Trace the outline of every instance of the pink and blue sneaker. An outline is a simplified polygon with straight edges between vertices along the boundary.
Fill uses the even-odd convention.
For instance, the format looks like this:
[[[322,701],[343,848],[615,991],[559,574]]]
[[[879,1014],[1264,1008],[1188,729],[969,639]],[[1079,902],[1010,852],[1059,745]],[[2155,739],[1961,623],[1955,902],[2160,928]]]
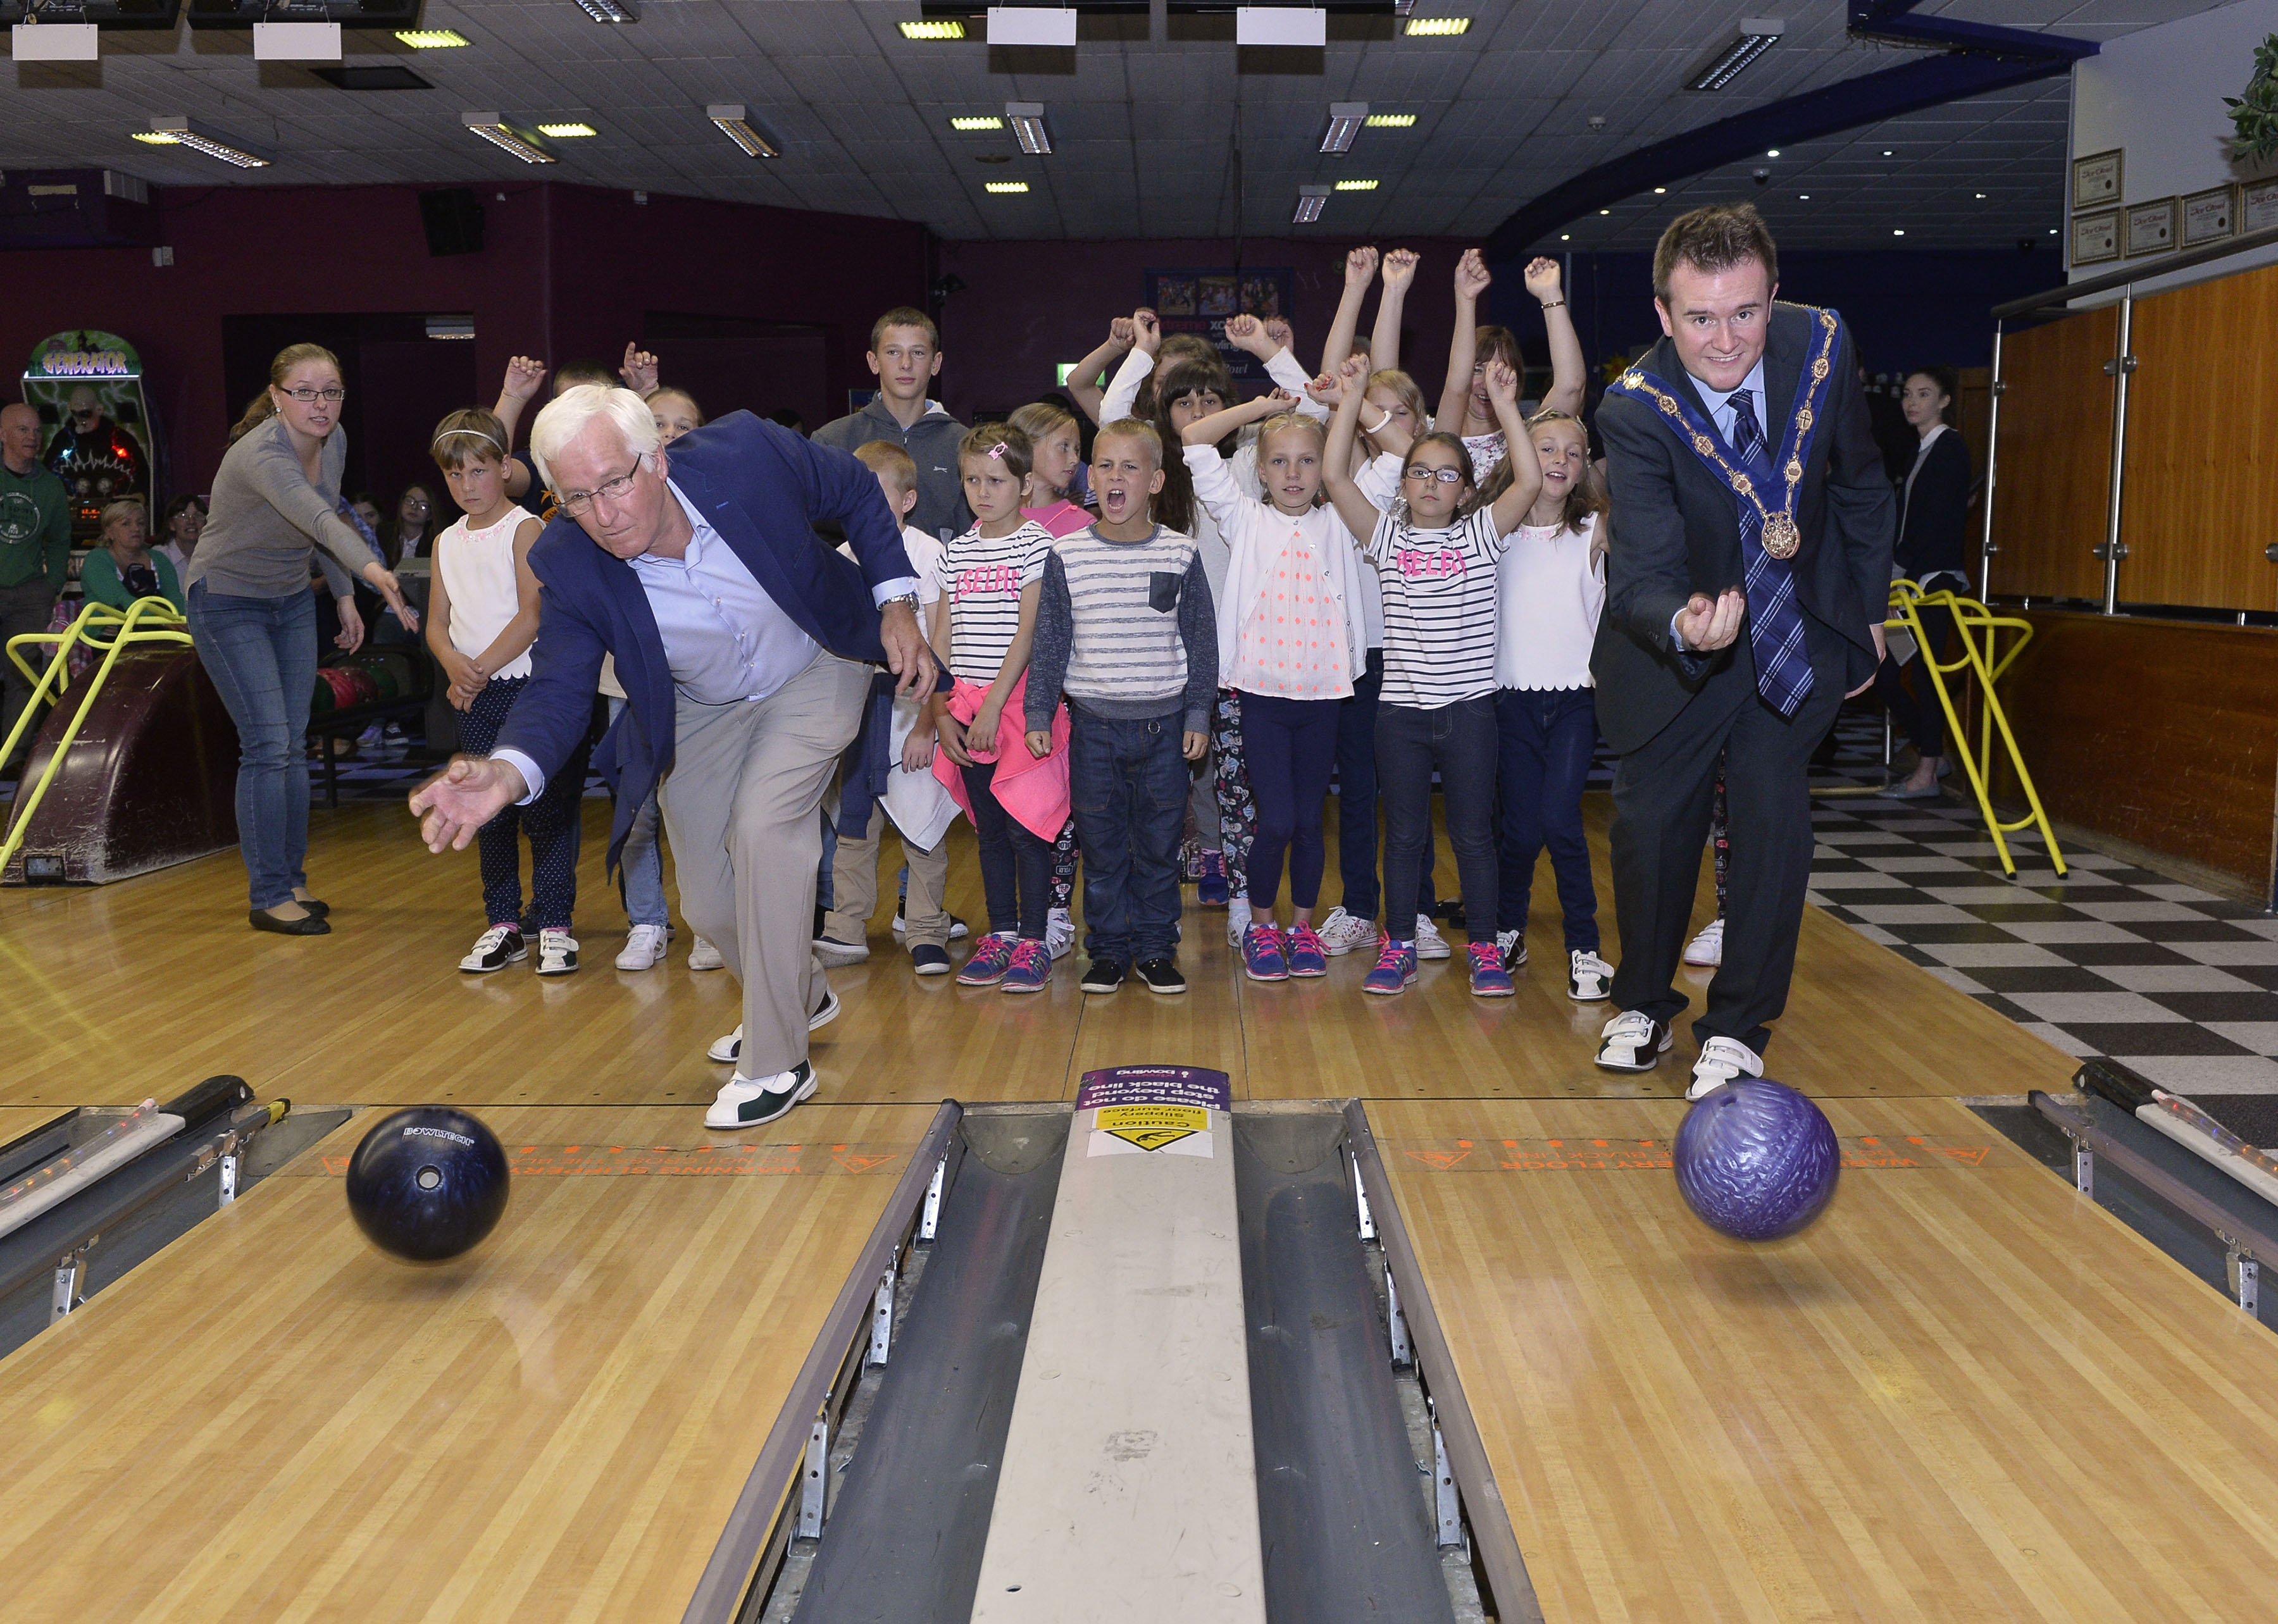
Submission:
[[[1206,907],[1227,907],[1230,900],[1230,889],[1222,851],[1205,850],[1199,854],[1201,865],[1197,884],[1197,903]]]
[[[1252,980],[1275,982],[1288,980],[1290,974],[1282,934],[1277,926],[1269,922],[1252,924],[1244,933],[1242,945],[1245,972]]]
[[[1503,965],[1502,950],[1494,940],[1472,942],[1468,947],[1472,995],[1479,997],[1507,997],[1515,995],[1515,986],[1511,976]]]
[[[1301,922],[1291,926],[1285,938],[1285,955],[1288,974],[1292,978],[1314,978],[1327,974],[1327,951],[1325,944],[1309,923]]]
[[[1400,994],[1417,980],[1417,954],[1413,942],[1396,940],[1387,935],[1383,938],[1379,957],[1375,965],[1364,979],[1364,991],[1370,994],[1390,995]]]
[[[1021,939],[1013,945],[1009,964],[999,986],[999,991],[1007,994],[1030,994],[1043,992],[1051,980],[1052,958],[1046,943],[1043,941]]]
[[[982,937],[957,977],[958,985],[976,987],[995,985],[1005,978],[1013,960],[1018,937],[1009,933],[991,933]]]

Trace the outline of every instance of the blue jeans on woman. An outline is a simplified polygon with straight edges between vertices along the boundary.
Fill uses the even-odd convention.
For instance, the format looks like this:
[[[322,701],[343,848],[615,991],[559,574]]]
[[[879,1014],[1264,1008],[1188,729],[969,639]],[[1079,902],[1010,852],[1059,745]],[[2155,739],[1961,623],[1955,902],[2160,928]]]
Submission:
[[[619,874],[623,903],[630,925],[663,927],[669,924],[669,911],[662,886],[660,838],[660,803],[654,789],[634,817],[619,855]],[[609,724],[614,726],[628,702],[610,695],[607,699]]]
[[[187,612],[200,660],[236,725],[241,751],[235,801],[241,856],[248,873],[250,908],[265,911],[292,900],[295,888],[305,887],[310,799],[305,741],[318,660],[314,601],[308,590],[277,598],[250,598],[211,592],[203,580],[190,587]]]
[[[1499,737],[1497,776],[1502,804],[1498,842],[1500,865],[1498,931],[1526,931],[1535,862],[1546,845],[1549,851],[1563,916],[1565,949],[1596,952],[1600,947],[1594,888],[1579,804],[1595,743],[1594,688],[1555,690],[1500,690],[1494,698]]]
[[[1497,868],[1493,818],[1496,735],[1494,696],[1484,694],[1442,706],[1425,710],[1386,702],[1380,705],[1376,740],[1378,770],[1387,819],[1383,885],[1387,934],[1396,940],[1412,940],[1416,915],[1432,911],[1434,888],[1429,867],[1433,845],[1430,795],[1435,766],[1440,779],[1449,842],[1456,862],[1468,934],[1472,941],[1492,941],[1497,911]]]

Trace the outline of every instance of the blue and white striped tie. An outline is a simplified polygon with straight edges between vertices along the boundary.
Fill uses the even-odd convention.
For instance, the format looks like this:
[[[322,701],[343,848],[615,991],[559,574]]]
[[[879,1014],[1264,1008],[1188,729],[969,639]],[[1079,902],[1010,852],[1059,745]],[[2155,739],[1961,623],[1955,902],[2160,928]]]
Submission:
[[[1814,676],[1806,646],[1803,620],[1797,602],[1789,560],[1772,558],[1762,547],[1761,518],[1751,503],[1744,511],[1742,533],[1749,635],[1760,695],[1784,716],[1792,716],[1812,689]],[[1777,489],[1763,433],[1754,410],[1752,390],[1742,389],[1731,395],[1733,446],[1762,494]]]

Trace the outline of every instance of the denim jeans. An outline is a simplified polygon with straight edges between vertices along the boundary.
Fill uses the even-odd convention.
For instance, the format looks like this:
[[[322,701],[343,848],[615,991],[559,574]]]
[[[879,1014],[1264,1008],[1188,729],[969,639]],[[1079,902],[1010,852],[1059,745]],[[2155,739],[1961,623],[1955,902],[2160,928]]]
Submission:
[[[241,856],[248,873],[250,906],[258,911],[290,901],[296,887],[304,887],[310,794],[304,743],[318,660],[313,598],[306,590],[279,598],[252,598],[214,593],[200,580],[187,593],[187,616],[199,658],[237,727],[241,751],[235,801]]]
[[[520,862],[520,841],[526,837],[531,852],[531,924],[537,928],[571,929],[576,897],[583,795],[590,749],[582,740],[570,758],[548,777],[539,797],[528,806],[509,804],[480,827],[478,837],[487,925],[520,925],[524,922]],[[486,755],[530,678],[492,678],[478,692],[460,721],[461,742],[469,753]]]
[[[975,828],[990,931],[1041,942],[1046,936],[1053,843],[1036,835],[1003,809],[991,789],[997,765],[992,759],[960,768]],[[1025,749],[1010,732],[1016,748]]]
[[[1382,649],[1369,649],[1365,672],[1354,682],[1354,694],[1340,702],[1335,752],[1340,832],[1339,861],[1342,906],[1354,917],[1365,922],[1375,919],[1380,899],[1378,870],[1378,779],[1375,753],[1375,730],[1383,667]]]
[[[663,926],[669,924],[669,910],[662,886],[660,835],[661,817],[659,799],[654,789],[646,801],[633,818],[619,855],[619,873],[623,900],[630,925]],[[612,696],[607,698],[609,723],[614,726],[628,702]]]
[[[1579,804],[1595,740],[1595,689],[1586,687],[1558,690],[1501,690],[1494,698],[1499,736],[1497,775],[1502,804],[1499,833],[1499,931],[1525,931],[1536,859],[1548,846],[1562,911],[1565,949],[1596,952],[1600,945],[1594,888]]]
[[[1283,865],[1288,862],[1291,903],[1299,910],[1315,906],[1326,858],[1322,828],[1323,808],[1335,758],[1340,702],[1335,698],[1298,699],[1242,692],[1241,704],[1246,766],[1256,807],[1257,827],[1247,866],[1248,897],[1261,921],[1271,920],[1281,886]]]
[[[1493,825],[1496,747],[1494,698],[1490,693],[1427,710],[1386,703],[1380,705],[1376,743],[1387,824],[1384,875],[1386,919],[1392,935],[1404,941],[1413,934],[1413,917],[1429,911],[1434,899],[1426,862],[1432,848],[1431,788],[1435,766],[1440,775],[1449,841],[1455,855],[1469,933],[1473,941],[1492,941],[1497,911],[1497,871]]]
[[[1182,752],[1182,716],[1179,712],[1145,720],[1101,718],[1071,705],[1070,793],[1082,856],[1086,952],[1093,957],[1131,963],[1173,956],[1178,941],[1181,903],[1178,856],[1190,782]]]

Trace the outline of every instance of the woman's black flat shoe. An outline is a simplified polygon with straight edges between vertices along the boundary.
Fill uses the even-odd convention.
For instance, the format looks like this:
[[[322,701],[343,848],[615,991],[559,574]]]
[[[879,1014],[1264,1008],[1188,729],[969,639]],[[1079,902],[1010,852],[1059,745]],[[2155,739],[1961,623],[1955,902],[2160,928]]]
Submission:
[[[299,903],[311,917],[321,920],[328,918],[330,910],[328,903],[317,899],[295,899]]]
[[[300,919],[283,919],[270,910],[255,909],[248,912],[249,922],[255,929],[290,935],[302,936],[329,934],[330,926],[323,917],[312,913]]]

